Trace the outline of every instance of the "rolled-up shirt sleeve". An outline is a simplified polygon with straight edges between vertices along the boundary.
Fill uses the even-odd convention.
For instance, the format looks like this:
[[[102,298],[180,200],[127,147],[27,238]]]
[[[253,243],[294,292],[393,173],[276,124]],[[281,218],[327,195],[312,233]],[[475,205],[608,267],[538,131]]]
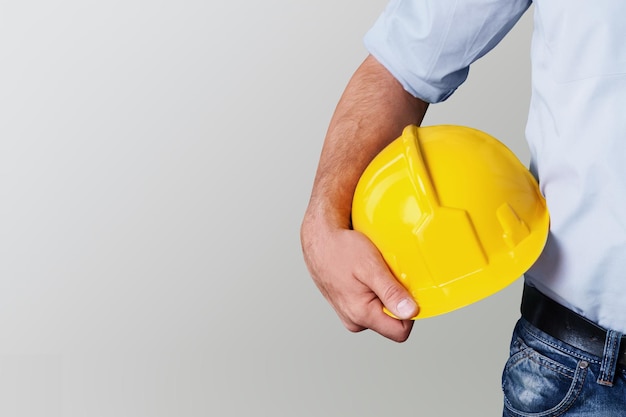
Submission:
[[[391,0],[385,10],[365,36],[364,42],[367,49],[403,86],[411,95],[433,104],[445,100],[466,80],[470,65],[497,45],[515,24],[531,4],[531,0]]]

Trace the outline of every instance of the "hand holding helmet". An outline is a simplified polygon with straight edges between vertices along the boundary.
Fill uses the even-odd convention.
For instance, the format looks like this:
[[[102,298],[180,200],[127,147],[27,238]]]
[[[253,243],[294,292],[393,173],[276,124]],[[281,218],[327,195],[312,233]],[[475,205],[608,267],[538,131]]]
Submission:
[[[438,126],[424,127],[408,126],[402,135],[378,154],[363,173],[355,191],[352,212],[353,228],[364,233],[378,248],[395,276],[409,291],[420,306],[420,312],[415,318],[424,318],[446,313],[477,301],[503,289],[523,274],[534,262],[542,251],[547,237],[549,221],[548,211],[535,179],[508,148],[494,138],[478,130],[457,126]]]

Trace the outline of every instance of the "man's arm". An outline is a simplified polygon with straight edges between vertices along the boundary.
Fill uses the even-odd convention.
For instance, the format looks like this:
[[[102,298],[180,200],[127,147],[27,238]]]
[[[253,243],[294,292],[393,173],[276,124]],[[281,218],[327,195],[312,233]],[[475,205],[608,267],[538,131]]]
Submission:
[[[429,105],[407,93],[396,79],[372,56],[368,56],[352,77],[337,106],[329,127],[322,151],[311,197],[301,228],[301,240],[306,263],[317,286],[333,307],[348,330],[356,332],[369,328],[393,340],[400,342],[408,339],[413,323],[409,318],[414,316],[418,309],[409,294],[395,279],[378,251],[364,235],[351,229],[350,220],[351,207],[354,190],[362,172],[376,154],[391,141],[400,135],[404,127],[410,124],[420,124]],[[382,311],[383,305],[403,320],[392,319]]]

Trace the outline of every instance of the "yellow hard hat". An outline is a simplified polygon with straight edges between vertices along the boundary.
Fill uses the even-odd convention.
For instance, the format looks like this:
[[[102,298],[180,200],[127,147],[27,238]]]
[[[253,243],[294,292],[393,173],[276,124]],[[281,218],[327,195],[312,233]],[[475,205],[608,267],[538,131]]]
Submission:
[[[486,133],[462,126],[441,125],[427,127],[407,126],[401,135],[378,154],[364,171],[356,187],[352,209],[353,228],[364,233],[377,247],[395,276],[409,291],[420,306],[419,314],[413,319],[430,317],[449,312],[480,300],[506,287],[522,275],[536,261],[544,246],[548,235],[549,217],[545,201],[533,176],[506,146]]]

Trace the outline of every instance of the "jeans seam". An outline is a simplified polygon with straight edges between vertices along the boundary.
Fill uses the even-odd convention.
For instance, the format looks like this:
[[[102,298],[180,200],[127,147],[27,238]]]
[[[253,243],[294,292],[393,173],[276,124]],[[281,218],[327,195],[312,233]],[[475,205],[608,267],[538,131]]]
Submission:
[[[510,357],[510,358],[505,369],[509,369],[516,365],[523,360],[529,360],[541,366],[549,369],[569,379],[574,379],[577,370],[560,363],[556,360],[550,358],[534,350],[533,348],[523,344],[523,348],[518,352]]]
[[[575,381],[577,382],[578,387],[575,394],[567,406],[560,412],[553,417],[561,416],[567,412],[573,405],[576,401],[580,395],[583,389],[588,370],[588,368],[581,369],[580,364],[577,369],[577,373],[582,372],[579,378],[581,380],[576,381],[576,373],[574,376]]]
[[[572,378],[572,384],[564,397],[564,402],[557,404],[553,409],[538,413],[525,413],[519,410],[516,410],[505,396],[504,400],[509,412],[524,417],[558,417],[569,411],[578,398],[583,389],[584,383],[586,379],[588,369],[578,366]],[[564,409],[559,409],[560,405]],[[557,409],[555,412],[551,410]],[[565,399],[569,399],[566,402]]]
[[[540,335],[535,332],[529,325],[524,325],[524,330],[528,332],[532,336],[539,341],[551,347],[560,351],[576,358],[580,360],[585,360],[591,363],[598,364],[602,363],[591,354],[583,355],[577,352],[573,351],[569,349],[565,346],[565,342],[560,342],[564,345],[560,345],[546,339]]]
[[[600,367],[600,374],[597,381],[600,385],[612,386],[615,375],[616,367],[616,359],[618,347],[621,339],[622,333],[608,332],[603,355],[603,360]]]

